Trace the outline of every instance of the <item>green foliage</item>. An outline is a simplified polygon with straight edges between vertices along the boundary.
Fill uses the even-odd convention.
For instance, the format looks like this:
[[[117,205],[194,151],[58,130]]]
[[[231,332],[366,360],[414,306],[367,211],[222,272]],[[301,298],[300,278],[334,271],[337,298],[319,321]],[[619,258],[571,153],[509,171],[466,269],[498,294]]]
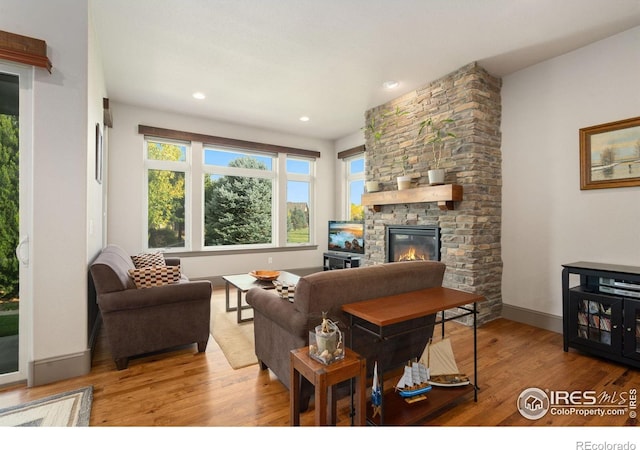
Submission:
[[[0,337],[13,336],[18,334],[19,330],[19,314],[13,314],[9,315],[4,315],[0,316]]]
[[[290,213],[289,217],[291,224],[291,228],[295,230],[303,228],[308,227],[308,218],[306,213],[299,208],[294,208]]]
[[[309,227],[302,228],[288,231],[287,236],[287,243],[309,243]]]
[[[378,121],[372,116],[368,124],[363,129],[369,132],[373,137],[376,142],[380,140],[389,127],[395,125],[399,117],[406,115],[409,111],[403,110],[396,106],[396,109],[387,111],[383,113]]]
[[[184,245],[184,229],[185,179],[184,173],[165,170],[157,170],[153,169],[148,171],[148,214],[149,248],[158,248],[175,246],[179,247]],[[160,160],[178,161],[181,156],[181,150],[177,145],[162,143],[149,143],[148,150],[149,159]]]
[[[19,295],[19,265],[14,251],[18,244],[19,234],[19,135],[18,117],[0,114],[0,298],[13,298]]]
[[[454,119],[448,118],[436,121],[431,118],[428,118],[420,123],[418,134],[419,138],[423,133],[426,133],[426,144],[431,146],[433,157],[433,162],[432,169],[438,169],[441,161],[444,140],[457,137],[456,135],[450,132],[445,131],[444,128],[449,124],[454,122]]]
[[[288,210],[287,217],[287,243],[305,243],[309,242],[309,219],[308,210],[304,210],[296,206],[295,206]]]
[[[271,243],[272,234],[272,223],[271,219],[272,205],[272,184],[271,180],[246,176],[224,176],[214,181],[209,177],[205,178],[205,246]],[[245,156],[231,161],[228,166],[254,169],[266,169],[265,165],[257,159]]]

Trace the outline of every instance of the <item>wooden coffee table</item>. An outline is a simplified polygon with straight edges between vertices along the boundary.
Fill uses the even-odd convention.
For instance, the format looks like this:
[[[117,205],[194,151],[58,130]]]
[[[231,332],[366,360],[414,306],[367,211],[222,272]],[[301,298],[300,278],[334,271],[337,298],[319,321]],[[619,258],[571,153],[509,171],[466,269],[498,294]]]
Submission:
[[[243,296],[250,288],[259,287],[265,289],[276,289],[272,281],[261,281],[248,274],[237,274],[235,275],[226,275],[222,277],[225,281],[226,309],[227,312],[237,311],[237,323],[248,322],[253,320],[253,318],[242,318],[242,310],[251,309],[251,305],[243,304]],[[277,280],[289,284],[297,284],[300,277],[294,274],[285,271],[281,271]],[[237,306],[230,306],[230,287],[233,286],[237,292]]]

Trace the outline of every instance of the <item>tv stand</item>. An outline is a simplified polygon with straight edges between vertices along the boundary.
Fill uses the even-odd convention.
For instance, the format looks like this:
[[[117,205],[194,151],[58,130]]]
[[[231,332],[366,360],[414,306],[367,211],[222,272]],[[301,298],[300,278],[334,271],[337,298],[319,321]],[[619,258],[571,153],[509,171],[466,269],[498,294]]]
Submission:
[[[332,270],[353,268],[360,267],[361,260],[361,256],[357,255],[345,254],[333,252],[324,252],[323,255],[324,262],[323,263],[323,270]]]
[[[571,347],[577,350],[640,369],[640,267],[616,265],[591,262],[576,262],[563,265],[562,276],[563,298],[563,332],[565,353]],[[580,279],[571,284],[570,275]]]

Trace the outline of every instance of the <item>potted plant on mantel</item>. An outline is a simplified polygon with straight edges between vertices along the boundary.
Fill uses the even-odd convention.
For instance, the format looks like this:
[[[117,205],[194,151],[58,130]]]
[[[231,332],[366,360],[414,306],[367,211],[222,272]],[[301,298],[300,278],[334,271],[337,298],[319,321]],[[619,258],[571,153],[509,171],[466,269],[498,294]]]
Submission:
[[[412,181],[412,176],[405,174],[412,168],[408,161],[409,157],[406,154],[402,156],[401,162],[403,170],[403,175],[398,176],[397,179],[398,190],[410,189]]]
[[[456,134],[443,130],[447,125],[454,122],[454,119],[448,118],[438,121],[428,118],[420,123],[418,134],[419,137],[425,132],[427,137],[426,144],[431,146],[433,161],[428,171],[429,185],[439,185],[444,184],[445,172],[440,166],[444,145],[444,141],[449,138],[455,138]]]

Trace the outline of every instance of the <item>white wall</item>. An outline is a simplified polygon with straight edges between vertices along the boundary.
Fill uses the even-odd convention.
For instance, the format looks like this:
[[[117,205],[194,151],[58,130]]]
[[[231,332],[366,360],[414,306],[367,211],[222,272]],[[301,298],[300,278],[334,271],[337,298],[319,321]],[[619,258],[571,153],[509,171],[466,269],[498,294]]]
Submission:
[[[245,273],[257,269],[288,269],[322,267],[322,252],[327,250],[327,223],[334,208],[334,186],[333,175],[335,154],[332,142],[278,133],[271,131],[148,109],[111,101],[113,113],[113,127],[110,131],[109,160],[108,221],[108,243],[120,245],[132,255],[143,251],[144,245],[143,223],[144,193],[144,149],[143,136],[138,133],[138,125],[144,125],[304,149],[322,152],[316,163],[316,212],[315,223],[318,249],[267,253],[183,257],[181,263],[186,275],[193,278],[218,276],[236,273]],[[268,265],[268,257],[272,257],[272,263]]]
[[[87,263],[88,253],[87,238],[88,206],[98,195],[93,187],[89,193],[87,186],[87,171],[93,165],[88,160],[93,154],[93,126],[88,123],[89,118],[93,123],[100,107],[93,98],[89,101],[88,86],[88,3],[83,0],[59,0],[53,3],[34,0],[3,0],[0,18],[0,29],[45,40],[53,67],[51,75],[45,69],[36,69],[33,94],[33,214],[33,234],[31,238],[33,281],[33,315],[30,319],[33,335],[29,337],[29,363],[42,363],[42,368],[55,361],[87,354]],[[97,86],[91,90],[96,92],[101,89]]]
[[[579,154],[579,128],[640,116],[640,89],[637,84],[640,71],[640,26],[628,31],[504,77],[502,93],[503,219],[502,241],[504,270],[503,275],[503,303],[561,317],[561,264],[579,261],[589,261],[640,266],[640,187],[590,190],[580,191]]]
[[[103,246],[103,228],[106,224],[103,215],[103,187],[106,191],[106,177],[103,176],[103,183],[101,184],[96,180],[95,133],[97,123],[99,123],[102,134],[104,152],[108,151],[108,129],[103,126],[103,98],[107,98],[100,49],[94,31],[91,17],[89,17],[88,44],[89,42],[88,65],[87,148],[87,168],[86,172],[87,198],[87,258],[90,262],[99,253]],[[104,166],[102,173],[106,173]]]

